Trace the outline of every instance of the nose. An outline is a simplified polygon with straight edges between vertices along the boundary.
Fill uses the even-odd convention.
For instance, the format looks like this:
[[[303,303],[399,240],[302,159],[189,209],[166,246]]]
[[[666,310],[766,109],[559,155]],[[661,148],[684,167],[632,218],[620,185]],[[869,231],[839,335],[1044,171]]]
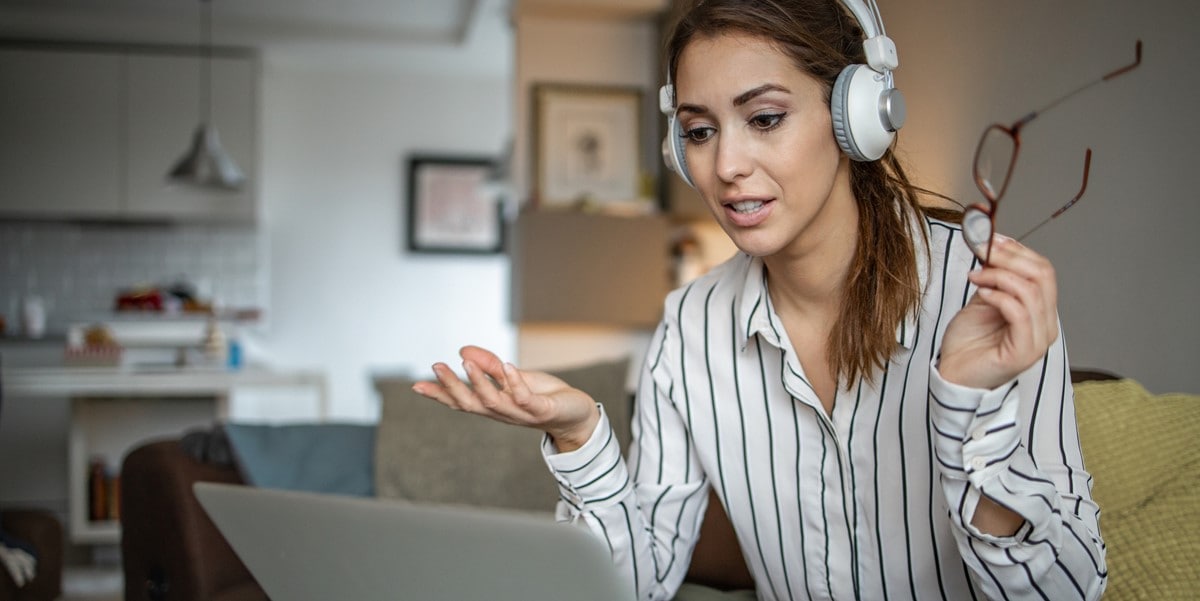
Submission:
[[[724,182],[731,183],[742,177],[750,174],[752,161],[748,152],[748,146],[740,140],[736,133],[725,133],[717,138],[715,162],[716,175]]]

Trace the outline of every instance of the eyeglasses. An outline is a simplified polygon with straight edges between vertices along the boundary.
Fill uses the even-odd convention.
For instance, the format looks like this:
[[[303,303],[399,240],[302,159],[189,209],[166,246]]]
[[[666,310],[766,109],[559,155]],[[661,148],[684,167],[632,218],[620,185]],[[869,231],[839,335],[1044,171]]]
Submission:
[[[994,124],[987,128],[979,141],[974,158],[974,181],[986,200],[988,205],[977,204],[967,208],[963,216],[963,231],[965,239],[978,256],[979,248],[987,248],[982,254],[985,266],[989,261],[998,205],[1009,184],[1020,148],[1020,131],[1041,114],[1089,88],[1128,72],[1140,65],[1142,56],[1142,43],[1139,39],[1136,44],[1136,57],[1134,62],[1087,83],[1039,109],[1029,113],[1009,126]],[[1086,190],[1090,168],[1092,150],[1088,147],[1084,161],[1083,180],[1078,192],[1065,204],[1017,239],[1023,239],[1053,219],[1070,209],[1083,195]]]

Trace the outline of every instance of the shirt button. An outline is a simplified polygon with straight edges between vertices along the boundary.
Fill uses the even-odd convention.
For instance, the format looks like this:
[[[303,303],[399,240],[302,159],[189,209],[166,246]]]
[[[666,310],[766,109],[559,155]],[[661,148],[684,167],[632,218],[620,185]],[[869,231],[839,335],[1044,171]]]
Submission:
[[[971,437],[973,441],[979,441],[983,440],[986,435],[985,429],[980,428],[975,431],[974,432]]]
[[[974,457],[970,462],[971,467],[975,470],[978,471],[985,469],[987,466],[987,462],[985,458],[981,457]]]

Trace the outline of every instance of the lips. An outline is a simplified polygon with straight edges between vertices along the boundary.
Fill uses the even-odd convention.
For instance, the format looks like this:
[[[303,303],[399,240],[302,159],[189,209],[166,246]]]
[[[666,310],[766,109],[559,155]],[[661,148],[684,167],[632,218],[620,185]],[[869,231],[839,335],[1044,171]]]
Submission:
[[[722,202],[727,217],[730,223],[739,227],[753,227],[763,222],[770,214],[773,203],[770,199],[739,199]]]

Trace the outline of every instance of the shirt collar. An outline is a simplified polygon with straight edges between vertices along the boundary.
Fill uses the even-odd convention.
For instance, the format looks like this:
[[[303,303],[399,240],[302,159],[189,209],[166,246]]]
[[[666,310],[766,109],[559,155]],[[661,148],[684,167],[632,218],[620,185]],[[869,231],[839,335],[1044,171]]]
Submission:
[[[749,342],[749,338],[757,334],[761,334],[778,344],[777,330],[771,324],[771,312],[767,288],[765,267],[761,258],[747,255],[743,253],[738,258],[743,278],[742,288],[737,300],[738,305],[737,310],[738,320],[737,327],[739,347],[744,350]]]
[[[741,253],[738,258],[743,279],[741,292],[737,300],[737,327],[739,348],[745,349],[751,336],[760,335],[777,346],[781,343],[778,329],[773,323],[767,287],[765,267],[762,259]],[[928,284],[930,256],[928,246],[930,231],[927,220],[915,214],[910,221],[910,239],[914,241],[919,290],[923,298]],[[896,331],[896,340],[903,347],[911,350],[915,342],[921,301],[918,301],[918,307],[903,318]]]

